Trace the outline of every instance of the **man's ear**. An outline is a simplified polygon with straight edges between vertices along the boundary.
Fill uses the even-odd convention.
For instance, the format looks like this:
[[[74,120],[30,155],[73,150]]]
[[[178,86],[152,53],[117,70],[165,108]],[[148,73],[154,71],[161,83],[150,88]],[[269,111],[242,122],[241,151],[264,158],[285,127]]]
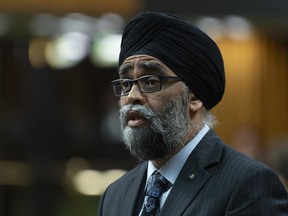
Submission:
[[[189,96],[189,110],[193,112],[197,112],[199,110],[203,107],[203,105],[202,101],[197,98],[193,93],[190,93]]]

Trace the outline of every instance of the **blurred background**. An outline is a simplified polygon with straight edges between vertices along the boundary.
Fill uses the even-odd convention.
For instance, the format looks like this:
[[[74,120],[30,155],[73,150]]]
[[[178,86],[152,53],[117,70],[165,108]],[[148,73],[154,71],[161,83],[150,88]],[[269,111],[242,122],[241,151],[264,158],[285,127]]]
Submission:
[[[117,61],[122,30],[125,24],[139,11],[146,10],[174,13],[189,19],[214,39],[221,49],[225,62],[227,81],[226,91],[222,102],[213,110],[219,122],[216,130],[225,142],[242,152],[273,167],[285,182],[288,177],[288,45],[288,1],[284,0],[244,0],[240,1],[184,0],[173,1],[131,0],[58,0],[26,0],[16,1],[0,0],[0,216],[89,216],[96,215],[99,199],[108,184],[136,165],[137,161],[131,157],[121,141],[118,118],[117,101],[112,92],[110,81],[117,78]]]

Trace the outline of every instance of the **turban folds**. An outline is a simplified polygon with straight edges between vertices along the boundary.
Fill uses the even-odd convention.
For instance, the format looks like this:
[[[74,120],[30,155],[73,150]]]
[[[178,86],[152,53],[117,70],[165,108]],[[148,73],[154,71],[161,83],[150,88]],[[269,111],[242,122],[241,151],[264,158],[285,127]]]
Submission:
[[[119,58],[119,65],[121,65],[127,57],[139,54],[144,54],[152,56],[163,63],[182,79],[182,80],[201,101],[208,110],[212,108],[221,100],[224,93],[225,85],[225,76],[223,60],[220,52],[215,42],[208,36],[198,28],[182,18],[168,14],[152,12],[142,12],[135,17],[125,28],[123,33],[121,45],[121,50]]]

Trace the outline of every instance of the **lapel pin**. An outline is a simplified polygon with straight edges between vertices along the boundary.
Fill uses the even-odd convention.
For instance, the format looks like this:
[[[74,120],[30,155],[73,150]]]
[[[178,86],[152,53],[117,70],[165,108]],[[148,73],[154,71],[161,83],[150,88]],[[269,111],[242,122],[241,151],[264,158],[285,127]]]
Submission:
[[[195,178],[195,174],[193,173],[187,177],[191,180]]]

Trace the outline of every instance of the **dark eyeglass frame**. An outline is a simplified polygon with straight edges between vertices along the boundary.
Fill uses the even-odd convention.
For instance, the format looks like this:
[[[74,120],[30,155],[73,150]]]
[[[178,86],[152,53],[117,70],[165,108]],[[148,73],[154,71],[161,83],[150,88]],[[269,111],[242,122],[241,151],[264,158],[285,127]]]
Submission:
[[[127,96],[130,92],[134,83],[137,84],[137,85],[139,89],[142,93],[151,93],[159,91],[162,89],[163,81],[172,80],[177,81],[181,81],[181,78],[179,77],[171,76],[153,75],[147,75],[134,79],[117,79],[112,81],[111,83],[113,87],[113,91],[115,95],[116,96],[120,97],[123,96]],[[158,78],[160,83],[159,82],[159,87],[155,89],[152,89],[148,90],[144,88],[143,90],[143,87],[140,81],[147,79],[148,82],[150,77],[151,78],[153,77]],[[125,84],[129,84],[128,88],[123,93],[123,88],[121,89],[121,85],[121,84],[125,82]],[[120,91],[118,90],[120,89],[122,90]],[[119,88],[119,89],[115,89],[118,88]]]

